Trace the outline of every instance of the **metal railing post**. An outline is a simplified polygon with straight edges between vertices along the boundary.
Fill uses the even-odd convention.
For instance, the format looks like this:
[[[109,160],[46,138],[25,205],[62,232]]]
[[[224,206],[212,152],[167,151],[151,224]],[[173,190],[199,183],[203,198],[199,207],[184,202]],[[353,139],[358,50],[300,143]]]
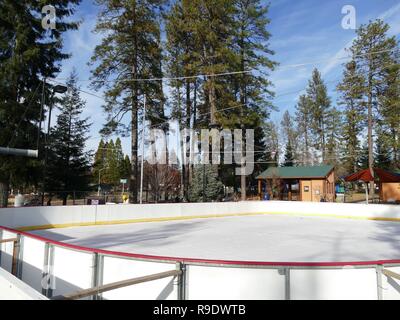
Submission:
[[[19,234],[17,236],[17,243],[18,249],[16,255],[16,263],[15,276],[20,279],[22,279],[22,275],[23,259],[24,238],[24,237]]]
[[[53,273],[54,255],[54,247],[50,243],[46,243],[45,246],[44,260],[43,264],[42,279],[41,283],[42,285],[42,294],[49,298],[52,297],[53,293],[54,277]]]
[[[103,271],[104,265],[103,260],[104,262],[104,256],[98,253],[93,253],[93,261],[92,282],[92,287],[100,287],[103,283]],[[93,295],[92,300],[102,300],[102,293],[98,293]]]
[[[182,272],[181,273],[181,274],[177,276],[177,296],[178,300],[186,300],[186,266],[183,262],[180,262],[176,263],[176,269]]]
[[[286,268],[285,269],[285,298],[286,300],[290,300],[291,299],[290,284],[290,268],[288,267]]]
[[[383,300],[382,276],[382,271],[383,267],[382,265],[378,265],[376,266],[377,284],[377,296],[378,300]]]

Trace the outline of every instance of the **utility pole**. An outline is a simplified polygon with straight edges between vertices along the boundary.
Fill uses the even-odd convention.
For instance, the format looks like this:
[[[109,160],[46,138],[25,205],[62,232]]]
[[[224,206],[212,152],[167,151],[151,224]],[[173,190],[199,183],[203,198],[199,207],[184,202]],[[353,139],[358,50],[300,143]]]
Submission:
[[[144,157],[145,151],[144,153],[145,147],[145,132],[146,112],[146,95],[144,95],[144,107],[143,112],[142,131],[142,150],[141,169],[141,173],[140,192],[140,196],[139,203],[142,204],[143,187],[143,183],[144,163]]]

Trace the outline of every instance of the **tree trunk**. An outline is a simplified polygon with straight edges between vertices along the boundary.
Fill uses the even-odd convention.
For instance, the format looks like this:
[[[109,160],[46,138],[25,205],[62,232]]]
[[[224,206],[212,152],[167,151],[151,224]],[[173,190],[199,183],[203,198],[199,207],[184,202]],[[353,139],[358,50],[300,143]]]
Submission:
[[[186,129],[190,129],[191,125],[191,105],[190,82],[187,78],[186,83],[186,89],[185,87],[186,93],[186,118]],[[185,197],[188,198],[189,188],[189,183],[190,179],[189,175],[190,171],[190,163],[189,163],[185,166],[185,170],[184,172],[186,184],[185,185]],[[191,139],[193,142],[193,137],[186,137],[186,145],[190,144],[191,146]],[[187,159],[191,158],[190,157],[190,152],[192,152],[192,150],[185,150]]]
[[[242,141],[242,148],[241,152],[242,156],[241,163],[242,163],[241,182],[241,200],[246,202],[246,176],[244,171],[245,163],[244,165],[245,158],[244,153],[246,148],[245,145],[245,126],[243,122],[244,116],[243,109],[246,105],[247,101],[247,95],[246,78],[244,73],[243,73],[240,86],[240,91],[241,115],[240,120],[241,118]],[[241,70],[244,72],[245,70],[245,59],[244,44],[244,40],[242,37],[240,42],[241,52]],[[244,29],[242,26],[242,34],[244,34]],[[250,142],[253,143],[255,142]]]
[[[374,177],[374,173],[373,168],[374,164],[373,149],[373,139],[372,135],[373,129],[373,123],[372,102],[372,80],[371,65],[368,77],[368,156],[369,168],[373,177]],[[374,181],[371,181],[370,184],[370,192],[369,192],[372,203],[374,200],[374,194],[375,192]]]
[[[131,193],[130,202],[133,203],[138,203],[138,183],[137,179],[138,175],[138,134],[137,130],[138,122],[138,100],[139,90],[137,81],[134,81],[132,88],[132,103],[131,126],[131,166],[130,189]],[[138,79],[138,45],[137,32],[135,29],[134,40],[134,52],[135,52],[133,64],[133,75],[134,79]],[[136,17],[134,17],[134,24],[136,24]]]
[[[7,207],[8,205],[8,200],[9,186],[9,182],[7,181],[0,181],[0,207]]]
[[[68,195],[63,196],[63,200],[62,198],[63,202],[63,206],[66,206],[67,205],[67,201]]]

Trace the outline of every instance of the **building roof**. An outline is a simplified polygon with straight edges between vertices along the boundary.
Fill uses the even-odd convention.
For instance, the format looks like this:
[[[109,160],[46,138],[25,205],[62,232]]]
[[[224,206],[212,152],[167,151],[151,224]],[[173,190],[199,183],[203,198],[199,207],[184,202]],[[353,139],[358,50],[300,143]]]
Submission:
[[[400,182],[400,176],[399,174],[388,171],[378,168],[373,168],[375,174],[375,178],[379,178],[380,183],[381,182]],[[371,173],[370,169],[366,169],[358,172],[345,177],[345,181],[351,182],[358,181],[370,182],[375,180]]]
[[[259,175],[256,179],[270,179],[274,178],[287,179],[310,178],[326,178],[335,167],[331,165],[323,165],[321,166],[310,166],[288,167],[271,167],[266,170]]]

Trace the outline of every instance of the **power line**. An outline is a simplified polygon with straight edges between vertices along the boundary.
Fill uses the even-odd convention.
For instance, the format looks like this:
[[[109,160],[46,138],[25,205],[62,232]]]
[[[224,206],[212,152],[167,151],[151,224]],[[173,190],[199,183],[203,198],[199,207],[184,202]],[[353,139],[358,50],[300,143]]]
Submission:
[[[200,74],[189,76],[166,77],[148,78],[131,79],[103,80],[97,82],[144,82],[165,81],[181,80],[201,78],[218,77],[224,76],[233,75],[245,74],[255,72],[262,72],[257,69],[251,69],[253,70],[235,71],[225,72],[221,73],[207,74]],[[302,67],[310,65],[314,65],[322,62],[336,60],[340,60],[351,59],[355,57],[360,57],[373,55],[393,51],[398,49],[396,48],[392,49],[387,49],[369,52],[367,53],[348,56],[342,57],[334,57],[316,60],[313,62],[300,63],[294,64],[279,65],[274,69],[293,68]],[[84,82],[96,82],[91,79],[77,79],[77,81]],[[61,80],[68,80],[63,78],[55,78],[54,81]]]

